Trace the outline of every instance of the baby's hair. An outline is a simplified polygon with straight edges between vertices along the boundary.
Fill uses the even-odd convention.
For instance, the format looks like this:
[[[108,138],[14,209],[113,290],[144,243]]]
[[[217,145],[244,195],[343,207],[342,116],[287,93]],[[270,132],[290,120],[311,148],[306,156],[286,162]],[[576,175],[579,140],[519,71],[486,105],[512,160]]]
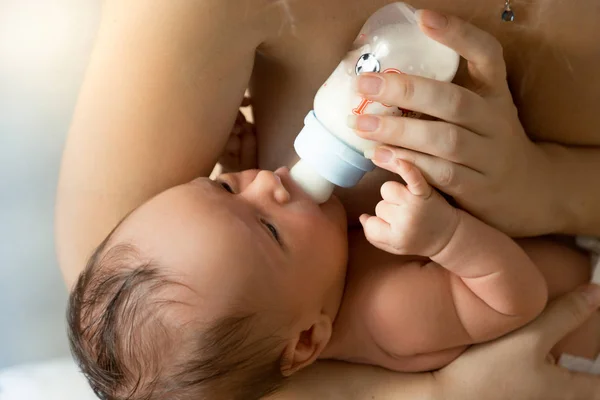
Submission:
[[[230,315],[202,325],[194,321],[182,322],[179,307],[191,307],[182,302],[165,298],[165,289],[189,288],[184,284],[171,278],[156,264],[141,257],[135,246],[127,244],[108,245],[115,228],[93,253],[70,295],[67,314],[68,334],[72,353],[98,398],[109,400],[207,400],[242,400],[259,399],[277,390],[285,379],[280,371],[281,340],[274,336],[256,339],[252,332],[257,320],[255,314]]]

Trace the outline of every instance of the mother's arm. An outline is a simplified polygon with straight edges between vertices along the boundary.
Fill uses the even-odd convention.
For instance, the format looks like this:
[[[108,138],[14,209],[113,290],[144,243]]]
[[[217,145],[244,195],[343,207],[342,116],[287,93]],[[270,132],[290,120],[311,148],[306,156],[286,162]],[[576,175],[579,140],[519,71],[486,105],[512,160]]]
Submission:
[[[311,400],[318,399],[341,400],[442,400],[439,396],[440,386],[432,373],[426,373],[412,374],[395,372],[372,366],[330,361],[320,361],[301,371],[293,376],[282,389],[264,400]],[[470,400],[466,398],[462,400]]]
[[[473,346],[451,364],[433,373],[408,374],[392,372],[374,367],[332,362],[319,362],[298,374],[283,390],[265,400],[306,400],[319,399],[342,400],[494,400],[517,399],[544,400],[553,399],[600,400],[600,378],[571,372],[548,362],[547,357],[550,351],[562,338],[582,324],[600,305],[600,286],[590,286],[568,294],[556,300],[532,323],[494,341]]]
[[[157,193],[198,176],[209,174],[228,137],[251,73],[255,49],[261,41],[266,26],[257,23],[258,13],[238,5],[246,3],[217,0],[159,0],[149,3],[143,0],[106,0],[104,4],[100,29],[81,91],[64,152],[58,190],[56,222],[57,252],[65,280],[70,288],[94,248],[124,215]]]

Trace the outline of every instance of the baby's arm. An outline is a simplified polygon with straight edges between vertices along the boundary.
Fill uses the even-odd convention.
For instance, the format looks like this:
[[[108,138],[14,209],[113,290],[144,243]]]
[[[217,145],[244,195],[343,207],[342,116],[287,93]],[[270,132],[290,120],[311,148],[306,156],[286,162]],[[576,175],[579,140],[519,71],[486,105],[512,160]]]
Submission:
[[[457,316],[467,332],[474,342],[490,340],[525,324],[537,316],[543,309],[547,300],[547,287],[544,277],[524,251],[511,238],[463,211],[458,209],[458,221],[455,231],[446,245],[438,252],[429,258],[451,272],[450,285]]]
[[[480,342],[492,339],[523,325],[534,318],[545,306],[547,298],[546,284],[543,276],[522,249],[507,236],[466,213],[451,206],[427,184],[418,169],[405,162],[398,162],[398,171],[407,183],[405,187],[396,182],[386,183],[382,189],[383,201],[377,205],[377,217],[361,216],[367,238],[376,246],[393,254],[411,254],[430,257],[432,266],[438,265],[449,271],[450,291],[457,318],[468,336],[469,342]]]

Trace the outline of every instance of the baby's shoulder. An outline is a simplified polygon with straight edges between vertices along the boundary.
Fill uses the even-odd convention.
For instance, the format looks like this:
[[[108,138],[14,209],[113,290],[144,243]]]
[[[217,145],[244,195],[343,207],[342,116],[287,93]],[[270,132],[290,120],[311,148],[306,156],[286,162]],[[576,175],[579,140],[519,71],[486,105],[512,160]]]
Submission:
[[[396,256],[377,249],[367,242],[368,246],[357,240],[351,248],[346,290],[343,308],[351,311],[352,318],[359,318],[368,334],[379,343],[395,343],[394,348],[396,354],[409,354],[414,351],[436,349],[440,343],[439,330],[431,327],[432,316],[436,316],[448,323],[453,323],[455,318],[454,304],[450,288],[451,276],[448,271],[426,258],[410,256]]]
[[[348,291],[345,295],[344,308],[352,311],[353,325],[359,323],[366,336],[371,338],[388,356],[402,357],[431,352],[446,348],[451,344],[463,344],[463,338],[448,341],[445,331],[439,328],[445,326],[452,332],[459,333],[463,331],[457,318],[451,287],[451,276],[446,270],[433,262],[416,259],[403,259],[396,264],[372,265],[368,272],[365,268],[360,275],[350,275],[347,284]],[[451,339],[458,335],[452,334]]]

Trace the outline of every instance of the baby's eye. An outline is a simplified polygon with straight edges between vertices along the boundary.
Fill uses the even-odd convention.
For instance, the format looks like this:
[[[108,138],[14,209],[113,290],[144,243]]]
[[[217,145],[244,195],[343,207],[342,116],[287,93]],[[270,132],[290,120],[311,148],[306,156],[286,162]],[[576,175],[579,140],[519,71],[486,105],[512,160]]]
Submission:
[[[230,193],[235,194],[235,193],[232,188],[227,182],[221,181],[220,183],[223,188]]]
[[[279,234],[277,230],[274,226],[263,219],[261,219],[261,221],[267,228],[270,232],[271,234],[280,245],[282,245],[282,242]]]

